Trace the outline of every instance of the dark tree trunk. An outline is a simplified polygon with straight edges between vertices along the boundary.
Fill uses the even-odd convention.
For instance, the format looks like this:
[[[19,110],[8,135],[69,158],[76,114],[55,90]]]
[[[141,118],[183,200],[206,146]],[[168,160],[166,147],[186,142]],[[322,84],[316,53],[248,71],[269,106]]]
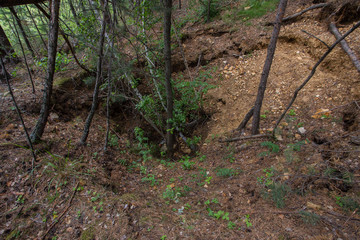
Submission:
[[[42,104],[39,118],[31,134],[31,141],[35,142],[40,140],[43,134],[46,125],[50,110],[50,101],[52,93],[53,82],[55,70],[55,63],[57,50],[57,46],[59,25],[59,18],[60,0],[52,0],[51,5],[51,17],[49,23],[49,29],[48,52],[48,62],[47,73],[44,86],[43,95],[43,100]]]
[[[179,9],[181,9],[181,0],[179,0]]]
[[[31,54],[33,59],[35,59],[35,55],[34,51],[32,47],[25,31],[23,27],[20,19],[14,7],[9,7],[10,11],[13,15],[16,21],[26,45]]]
[[[207,18],[206,22],[210,22],[210,12],[211,4],[211,0],[208,0],[207,11]]]
[[[0,67],[0,82],[2,83],[6,83],[6,80],[11,78],[10,74],[9,74],[6,69],[2,64]],[[0,56],[0,60],[3,61],[1,57]]]
[[[102,68],[104,44],[105,38],[107,11],[107,5],[108,1],[106,0],[105,3],[101,30],[99,44],[99,52],[98,54],[99,56],[97,64],[96,81],[96,82],[93,94],[93,99],[91,109],[85,123],[83,134],[80,141],[80,144],[85,145],[88,136],[91,123],[98,105],[98,100],[99,88],[101,83],[102,77]]]
[[[45,1],[47,0],[1,0],[0,4],[0,8],[3,7],[10,7],[18,5],[31,4],[40,3]]]
[[[0,57],[3,58],[9,59],[14,62],[18,62],[18,58],[15,56],[15,52],[3,29],[0,24]],[[6,62],[8,61],[3,61]]]
[[[265,91],[266,89],[267,81],[271,67],[275,51],[278,37],[280,30],[282,18],[283,18],[288,0],[281,0],[279,4],[278,11],[275,24],[274,23],[274,28],[270,42],[268,47],[266,60],[263,69],[258,90],[258,92],[254,107],[253,119],[252,126],[252,134],[254,135],[259,134],[260,114],[261,109]]]
[[[164,18],[163,22],[164,26],[164,48],[165,70],[165,80],[167,100],[167,127],[166,125],[167,131],[166,137],[167,153],[168,158],[172,158],[174,150],[175,136],[173,132],[174,131],[174,127],[172,123],[173,115],[173,90],[171,80],[171,75],[172,71],[171,66],[171,26],[172,4],[172,0],[164,0]]]

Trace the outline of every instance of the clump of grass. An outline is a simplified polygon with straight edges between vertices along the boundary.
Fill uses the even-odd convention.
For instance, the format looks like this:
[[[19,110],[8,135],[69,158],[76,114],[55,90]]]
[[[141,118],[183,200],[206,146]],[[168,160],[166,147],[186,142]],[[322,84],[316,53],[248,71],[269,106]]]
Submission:
[[[241,20],[245,22],[251,19],[258,18],[262,16],[271,11],[275,10],[279,1],[280,0],[247,0],[241,7],[240,9],[232,9],[224,15],[225,20],[224,18],[223,20],[230,23],[237,20]]]
[[[271,11],[275,10],[279,0],[247,0],[240,11],[236,14],[240,17],[246,18],[244,19],[247,20],[260,17]]]
[[[229,168],[220,168],[222,169],[218,169],[216,175],[220,177],[230,177],[235,175],[236,173],[237,172],[233,169]]]
[[[304,223],[312,225],[316,225],[319,222],[320,218],[317,214],[306,211],[300,211],[299,214]]]

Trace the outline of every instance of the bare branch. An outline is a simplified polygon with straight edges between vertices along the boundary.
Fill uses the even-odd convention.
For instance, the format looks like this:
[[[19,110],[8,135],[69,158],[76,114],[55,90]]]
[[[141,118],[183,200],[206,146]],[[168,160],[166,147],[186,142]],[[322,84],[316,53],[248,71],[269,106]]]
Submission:
[[[360,63],[357,57],[354,52],[349,46],[345,40],[342,40],[340,43],[343,49],[348,55],[359,73],[360,73]],[[335,37],[337,40],[341,38],[341,35],[339,31],[334,23],[330,23],[329,26],[331,32]]]

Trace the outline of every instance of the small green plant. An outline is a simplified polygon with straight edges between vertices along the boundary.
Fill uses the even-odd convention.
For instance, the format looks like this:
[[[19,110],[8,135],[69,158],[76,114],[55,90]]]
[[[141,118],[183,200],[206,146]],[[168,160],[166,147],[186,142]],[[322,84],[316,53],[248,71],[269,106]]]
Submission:
[[[291,116],[296,116],[296,113],[294,109],[290,109],[288,115]]]
[[[270,154],[274,154],[279,152],[280,150],[280,149],[279,145],[275,144],[274,143],[269,141],[266,141],[261,143],[261,146],[266,147],[270,150],[263,152],[262,152],[258,155],[261,157],[269,156]]]
[[[233,229],[237,226],[236,225],[234,222],[230,221],[229,220],[227,227],[228,225],[228,228],[232,230]]]
[[[266,119],[267,118],[267,114],[271,113],[267,110],[265,110],[263,115],[262,113],[260,116],[261,119]]]
[[[229,145],[227,148],[228,154],[222,159],[227,160],[231,163],[234,163],[235,162],[235,158],[234,156],[235,152],[235,148],[234,145]]]
[[[286,195],[291,191],[290,187],[285,184],[283,184],[279,182],[274,181],[275,169],[274,171],[274,167],[263,169],[265,176],[257,177],[257,181],[259,185],[263,186],[262,194],[264,198],[271,198],[274,203],[275,203],[276,207],[281,208],[285,206],[285,199]]]
[[[335,197],[336,201],[337,206],[338,205],[346,211],[351,211],[360,210],[360,204],[355,200],[349,197],[343,197],[337,196]]]
[[[206,183],[209,184],[210,184],[210,182],[212,178],[211,176],[208,176],[205,180]]]
[[[160,239],[161,240],[166,240],[167,239],[167,235],[163,235]]]
[[[253,224],[251,222],[249,214],[248,214],[244,216],[246,217],[245,218],[244,221],[248,229],[249,228],[253,226]]]
[[[24,204],[25,200],[24,196],[23,195],[19,195],[16,200],[16,203],[23,204]]]
[[[188,156],[184,156],[180,162],[182,162],[182,168],[185,170],[189,170],[194,169],[195,162],[190,161],[190,157]]]
[[[173,187],[170,185],[168,185],[162,195],[164,199],[168,199],[173,201],[177,203],[178,202],[180,197],[186,196],[187,192],[188,192],[192,189],[191,188],[185,185],[183,188],[177,187]]]
[[[118,138],[115,134],[111,134],[110,132],[109,136],[109,140],[108,145],[111,147],[119,147]]]
[[[151,154],[150,155],[151,150],[149,142],[148,142],[149,140],[146,136],[145,138],[145,134],[144,130],[138,127],[135,127],[134,131],[136,139],[138,142],[136,149],[135,149],[139,155],[141,155],[143,160],[146,161],[152,159]]]
[[[148,176],[141,179],[143,180],[140,181],[145,182],[150,182],[150,185],[153,186],[158,185],[159,183],[159,181],[155,179],[155,178],[154,174],[148,174]]]
[[[220,168],[219,170],[218,168],[216,175],[220,177],[230,177],[236,175],[236,171],[234,169],[226,168]]]
[[[261,185],[265,185],[267,187],[271,185],[272,183],[273,185],[273,181],[272,179],[275,174],[275,169],[272,167],[268,168],[263,169],[263,174],[264,172],[265,176],[262,176],[257,178],[257,182]]]
[[[320,218],[317,214],[310,212],[302,210],[302,211],[299,212],[299,214],[304,223],[312,225],[316,225],[319,222]]]

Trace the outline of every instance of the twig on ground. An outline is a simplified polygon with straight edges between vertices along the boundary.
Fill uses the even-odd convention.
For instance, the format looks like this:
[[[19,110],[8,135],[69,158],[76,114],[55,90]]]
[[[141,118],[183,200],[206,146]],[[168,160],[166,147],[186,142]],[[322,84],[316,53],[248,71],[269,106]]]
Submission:
[[[301,30],[301,31],[310,36],[318,40],[322,43],[329,49],[331,47],[329,45],[319,38],[312,34],[304,30]]]
[[[267,134],[257,134],[259,135],[255,135],[240,137],[230,139],[220,140],[218,141],[221,143],[227,142],[231,142],[245,140],[256,138],[269,137],[271,137],[271,135]]]
[[[358,210],[359,209],[355,209],[352,214],[348,217],[343,225],[344,227],[347,223]]]
[[[45,238],[47,235],[61,219],[69,209],[71,206],[73,200],[77,191],[77,190],[79,183],[80,182],[78,182],[75,187],[75,190],[74,190],[72,195],[70,199],[67,207],[66,208],[58,218],[57,221],[56,221],[53,223],[51,225],[42,237],[41,239],[45,239]]]

